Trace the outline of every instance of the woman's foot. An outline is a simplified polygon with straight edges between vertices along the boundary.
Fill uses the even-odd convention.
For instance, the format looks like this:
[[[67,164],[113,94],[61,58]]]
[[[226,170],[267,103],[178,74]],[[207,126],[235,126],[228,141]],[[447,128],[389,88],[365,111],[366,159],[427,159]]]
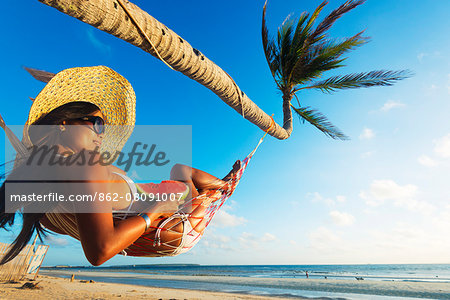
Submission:
[[[221,180],[226,181],[227,181],[233,177],[241,167],[241,161],[239,160],[237,160],[233,166],[232,170]]]
[[[229,180],[234,176],[241,167],[241,161],[237,160],[233,166],[233,169],[222,179],[214,177],[208,180],[203,181],[200,189],[197,184],[195,187],[199,193],[197,194],[203,194],[209,191],[209,190],[226,189],[228,185],[227,182]]]

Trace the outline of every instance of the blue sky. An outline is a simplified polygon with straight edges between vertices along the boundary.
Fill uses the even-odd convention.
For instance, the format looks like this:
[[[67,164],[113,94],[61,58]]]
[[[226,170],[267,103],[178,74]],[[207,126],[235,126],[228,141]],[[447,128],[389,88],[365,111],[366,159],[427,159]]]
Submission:
[[[236,191],[207,229],[201,242],[188,253],[169,258],[137,258],[117,256],[104,265],[160,263],[243,264],[408,263],[450,263],[450,194],[447,180],[450,167],[450,102],[449,41],[448,37],[450,1],[405,1],[371,0],[339,19],[331,32],[334,37],[347,37],[364,29],[373,40],[350,54],[345,68],[329,75],[384,69],[411,69],[416,75],[393,86],[343,91],[330,95],[314,92],[298,94],[302,103],[318,109],[350,137],[351,141],[334,141],[316,129],[295,119],[293,133],[289,139],[281,141],[267,136],[253,158]],[[173,71],[152,56],[131,45],[36,1],[27,2],[10,1],[4,4],[5,13],[0,21],[6,29],[0,50],[3,58],[1,113],[8,125],[23,125],[32,102],[27,97],[35,97],[44,86],[26,73],[21,67],[26,66],[57,72],[69,67],[103,65],[111,67],[129,80],[137,93],[137,125],[192,125],[193,145],[192,166],[220,177],[227,173],[236,159],[243,159],[253,148],[264,133],[229,107],[212,92],[178,72]],[[272,79],[263,54],[260,31],[263,1],[239,1],[215,2],[201,0],[193,2],[181,1],[160,2],[135,0],[136,4],[177,33],[227,72],[251,99],[278,122],[282,122],[281,98]],[[44,265],[68,264],[89,265],[78,242],[70,237],[56,236],[46,242],[51,245]],[[303,10],[312,11],[321,1],[270,1],[267,10],[268,27],[272,35],[288,14],[299,16]],[[330,1],[324,12],[328,13],[344,1]],[[0,241],[12,242],[12,234],[1,231]]]

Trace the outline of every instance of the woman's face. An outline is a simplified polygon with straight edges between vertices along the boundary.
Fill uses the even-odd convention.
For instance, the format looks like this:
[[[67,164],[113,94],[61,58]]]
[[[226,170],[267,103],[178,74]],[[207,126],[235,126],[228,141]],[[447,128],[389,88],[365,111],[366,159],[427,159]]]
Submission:
[[[104,133],[98,134],[94,131],[94,126],[91,121],[77,120],[68,120],[63,122],[66,129],[61,135],[62,144],[68,147],[77,153],[83,150],[86,151],[91,151],[97,148],[97,151],[99,151],[104,135]],[[100,117],[104,119],[103,114],[99,110],[85,116],[96,116]]]

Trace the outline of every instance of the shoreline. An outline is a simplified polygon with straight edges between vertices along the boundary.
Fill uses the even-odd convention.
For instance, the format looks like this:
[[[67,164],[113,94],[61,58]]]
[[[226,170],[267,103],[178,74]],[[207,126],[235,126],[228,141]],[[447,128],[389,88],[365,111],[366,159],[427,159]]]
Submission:
[[[249,278],[226,276],[198,276],[176,275],[159,275],[138,273],[83,271],[78,272],[57,270],[47,271],[40,271],[44,275],[69,277],[74,273],[76,278],[91,279],[98,281],[106,280],[112,284],[129,282],[141,287],[156,286],[161,286],[165,289],[175,289],[180,293],[195,291],[200,294],[215,293],[219,286],[219,293],[231,290],[238,290],[240,294],[250,297],[254,297],[253,293],[249,294],[246,292],[270,292],[271,298],[278,297],[279,299],[309,297],[331,297],[335,296],[346,297],[368,296],[391,297],[401,297],[443,299],[450,299],[450,284],[438,282],[379,281],[366,280],[366,281],[347,280],[292,278]],[[196,285],[208,290],[195,290]],[[231,297],[236,297],[237,294],[225,293]]]
[[[152,287],[133,284],[113,283],[109,283],[98,281],[91,283],[76,278],[72,283],[69,278],[64,278],[45,275],[39,275],[35,282],[29,280],[32,276],[25,279],[17,283],[0,283],[1,287],[0,292],[0,299],[30,299],[37,300],[60,299],[196,299],[229,300],[234,299],[253,300],[286,299],[286,298],[226,292],[214,292],[184,289]],[[26,282],[39,283],[36,285],[42,289],[19,289]],[[309,299],[299,297],[296,299]]]

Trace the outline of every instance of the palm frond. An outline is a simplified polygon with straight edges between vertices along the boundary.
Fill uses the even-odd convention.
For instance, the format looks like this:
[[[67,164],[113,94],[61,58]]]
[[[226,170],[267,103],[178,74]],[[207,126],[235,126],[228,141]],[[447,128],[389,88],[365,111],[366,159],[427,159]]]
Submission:
[[[309,16],[310,15],[306,12],[303,12],[300,16],[297,22],[296,28],[294,32],[293,37],[292,43],[293,47],[292,50],[293,50],[297,49],[303,45],[304,40],[306,40],[307,36],[307,29],[303,27]]]
[[[326,135],[334,139],[347,140],[350,139],[329,121],[325,116],[316,110],[312,109],[309,107],[303,107],[295,108],[291,103],[291,106],[294,110],[301,118],[317,128],[321,131]]]
[[[276,48],[272,39],[269,38],[269,33],[266,24],[266,17],[265,19],[266,12],[267,0],[266,1],[263,8],[262,27],[262,36],[263,48],[265,55],[267,61],[273,77],[274,77],[275,80],[275,74],[277,70],[276,66],[274,66],[274,59],[276,58],[275,51],[276,53]]]
[[[360,5],[364,3],[367,0],[348,0],[343,4],[333,11],[316,27],[315,31],[311,34],[309,39],[312,44],[324,37],[323,35],[341,16]]]
[[[292,69],[295,64],[299,59],[298,56],[299,50],[303,48],[303,45],[309,34],[309,29],[304,26],[308,19],[309,13],[303,12],[300,17],[298,21],[294,32],[292,38],[291,46],[289,54],[289,62],[287,70],[285,70],[285,74],[292,74]],[[290,79],[288,77],[287,81],[288,83]]]
[[[293,49],[297,52],[299,50],[307,48],[307,44],[306,46],[305,43],[311,33],[311,29],[318,16],[322,10],[328,3],[327,1],[323,1],[315,10],[311,16],[308,21],[309,14],[307,12],[303,12],[299,19],[293,38],[293,43],[292,41]],[[308,20],[305,26],[302,26],[305,24],[306,20]]]
[[[348,75],[334,76],[325,80],[317,82],[305,87],[299,88],[296,90],[307,89],[318,89],[323,92],[330,93],[339,89],[362,88],[377,86],[388,86],[392,85],[397,81],[411,77],[413,74],[408,70],[394,71],[384,70],[375,71],[349,74]]]
[[[296,85],[309,81],[320,76],[323,72],[343,66],[340,63],[346,59],[339,59],[343,54],[364,44],[368,41],[368,37],[362,37],[363,30],[355,35],[340,42],[330,41],[326,41],[312,46],[307,56],[302,60],[298,60],[295,64],[290,75],[292,82]]]
[[[291,60],[290,55],[292,44],[293,24],[294,20],[288,16],[284,21],[282,25],[279,29],[277,38],[278,58],[279,72],[280,78],[284,86],[286,83],[287,76],[289,69]]]
[[[305,43],[311,33],[311,29],[315,21],[320,13],[324,7],[328,2],[324,0],[315,10],[310,18],[308,13],[303,12],[299,18],[296,26],[294,31],[293,29],[292,39],[290,42],[290,50],[287,56],[283,65],[283,74],[287,75],[287,79],[285,81],[286,85],[290,86],[290,80],[293,68],[298,61],[302,61],[303,53],[307,51],[308,47]]]
[[[288,74],[287,83],[289,84],[291,77],[293,68],[294,68],[296,63],[303,62],[304,54],[309,49],[305,43],[310,35],[312,26],[320,13],[324,7],[328,2],[324,0],[316,9],[310,17],[308,13],[304,12],[301,15],[297,23],[294,33],[292,37],[291,47],[289,55],[289,60],[286,66],[285,74]]]
[[[27,67],[24,66],[23,68],[31,75],[36,79],[45,83],[48,83],[56,74],[45,71]]]

